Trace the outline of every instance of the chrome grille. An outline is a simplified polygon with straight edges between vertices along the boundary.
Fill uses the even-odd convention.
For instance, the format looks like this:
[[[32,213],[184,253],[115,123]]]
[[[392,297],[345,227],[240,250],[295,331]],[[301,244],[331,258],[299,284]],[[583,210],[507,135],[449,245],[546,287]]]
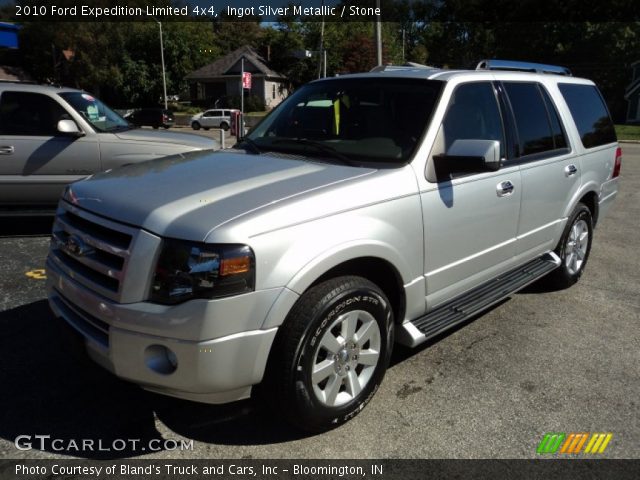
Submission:
[[[95,216],[61,201],[53,227],[51,253],[50,257],[65,274],[90,289],[110,299],[119,300],[122,292],[122,283],[129,258],[136,229]]]

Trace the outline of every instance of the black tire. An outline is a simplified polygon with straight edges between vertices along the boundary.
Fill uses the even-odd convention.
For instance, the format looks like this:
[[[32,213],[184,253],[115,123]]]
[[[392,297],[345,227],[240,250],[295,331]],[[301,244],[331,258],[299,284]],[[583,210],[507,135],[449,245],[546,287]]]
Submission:
[[[223,122],[220,124],[220,128],[225,131],[225,132],[229,130],[229,124],[225,122]]]
[[[290,423],[306,431],[319,432],[334,428],[351,419],[365,407],[377,390],[386,372],[393,345],[393,315],[389,302],[384,294],[375,284],[361,277],[344,276],[322,282],[306,291],[292,309],[275,340],[262,390],[267,396],[270,404]],[[334,352],[330,354],[324,344],[338,338]],[[322,364],[326,377],[318,371],[315,383],[311,372]],[[352,325],[353,335],[344,334],[350,329],[347,324]]]
[[[571,215],[568,222],[559,244],[556,248],[555,252],[560,258],[562,263],[558,268],[553,271],[545,278],[545,282],[550,286],[557,289],[564,289],[569,287],[576,283],[582,275],[586,266],[591,248],[593,236],[593,222],[591,213],[588,207],[582,203],[578,203]],[[586,232],[588,234],[582,239],[578,239],[577,244],[575,236],[578,231]]]
[[[196,121],[192,122],[192,125],[191,125],[194,130],[199,130],[201,127],[200,123]]]
[[[210,127],[204,127],[205,132],[206,131],[209,131],[210,129]]]
[[[163,128],[165,129],[169,129],[170,127],[170,125],[164,125]]]
[[[159,126],[158,125],[154,125],[153,128],[154,129],[159,129]]]

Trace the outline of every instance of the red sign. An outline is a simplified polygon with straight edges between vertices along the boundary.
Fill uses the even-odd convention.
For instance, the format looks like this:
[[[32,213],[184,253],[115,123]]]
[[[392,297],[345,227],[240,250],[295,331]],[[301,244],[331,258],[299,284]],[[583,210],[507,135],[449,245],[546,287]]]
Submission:
[[[251,89],[252,77],[250,72],[243,72],[242,85],[244,89]]]

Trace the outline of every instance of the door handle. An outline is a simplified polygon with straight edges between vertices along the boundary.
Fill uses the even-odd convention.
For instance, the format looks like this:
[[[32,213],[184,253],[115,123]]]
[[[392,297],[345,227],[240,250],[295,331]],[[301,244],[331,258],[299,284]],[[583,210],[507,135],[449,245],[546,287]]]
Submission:
[[[14,146],[0,146],[0,154],[7,155],[13,154],[14,152]]]
[[[576,166],[572,164],[566,166],[564,170],[567,177],[571,176],[577,173],[577,171],[578,171]]]
[[[513,183],[507,180],[502,182],[498,184],[496,188],[497,194],[499,197],[503,197],[508,196],[512,194],[514,190],[514,186]]]

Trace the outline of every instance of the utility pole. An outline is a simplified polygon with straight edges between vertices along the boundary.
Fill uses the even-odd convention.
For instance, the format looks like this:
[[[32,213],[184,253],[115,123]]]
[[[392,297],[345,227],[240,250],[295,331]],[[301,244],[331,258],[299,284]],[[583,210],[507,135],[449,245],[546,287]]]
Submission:
[[[381,26],[381,15],[377,12],[376,19],[376,23],[375,25],[377,57],[377,65],[380,66],[382,65],[382,49]],[[376,11],[380,13],[380,0],[376,0]]]
[[[165,64],[164,59],[163,41],[162,26],[161,22],[154,18],[154,20],[158,23],[159,27],[160,42],[161,56],[162,74],[163,84],[163,88],[164,110],[168,109],[167,99],[166,80]]]
[[[324,29],[325,25],[324,16],[322,16],[321,28],[320,39],[320,44],[318,52],[319,63],[318,68],[318,78],[322,78],[321,77],[323,70],[322,66],[323,64],[324,39]],[[321,6],[323,13],[324,11],[324,0],[321,0]],[[325,73],[324,75],[326,78],[326,59],[325,61],[324,69]]]
[[[244,56],[242,56],[241,61],[241,70],[240,83],[241,103],[241,113],[244,114]]]

